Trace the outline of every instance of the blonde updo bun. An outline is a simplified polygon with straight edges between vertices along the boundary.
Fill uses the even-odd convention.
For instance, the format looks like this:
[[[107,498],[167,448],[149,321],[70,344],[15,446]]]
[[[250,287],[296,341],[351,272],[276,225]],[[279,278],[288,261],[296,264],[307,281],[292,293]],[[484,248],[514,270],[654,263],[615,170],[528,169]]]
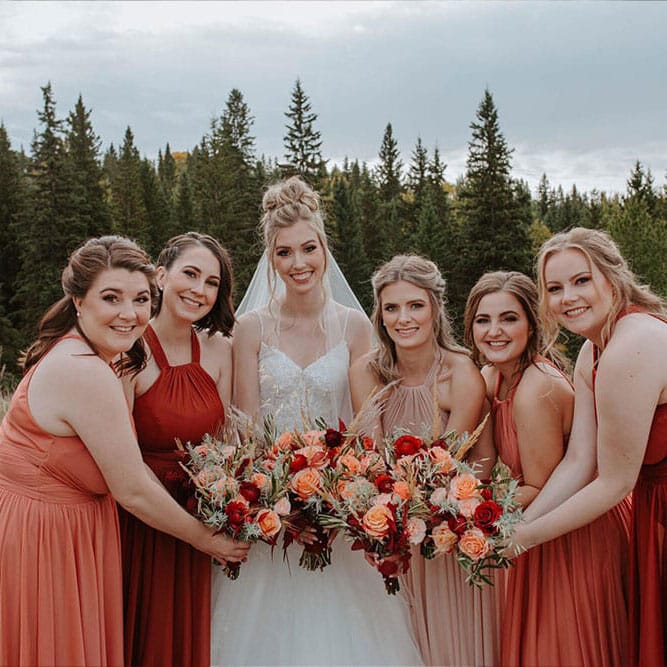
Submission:
[[[268,187],[263,197],[262,208],[264,212],[260,224],[265,246],[271,256],[275,247],[277,234],[282,229],[290,227],[299,221],[305,221],[312,227],[325,250],[327,246],[325,230],[320,208],[320,197],[309,185],[297,176],[293,176]]]

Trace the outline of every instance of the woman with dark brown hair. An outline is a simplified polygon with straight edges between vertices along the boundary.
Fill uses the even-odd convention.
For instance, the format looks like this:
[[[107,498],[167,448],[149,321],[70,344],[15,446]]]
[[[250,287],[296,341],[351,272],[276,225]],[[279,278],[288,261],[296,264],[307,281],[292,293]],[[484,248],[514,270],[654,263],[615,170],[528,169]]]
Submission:
[[[225,421],[225,407],[231,399],[232,370],[230,333],[235,320],[231,300],[232,268],[228,254],[218,241],[208,235],[191,232],[172,238],[160,254],[157,263],[157,281],[159,292],[157,312],[146,328],[144,340],[150,351],[145,368],[127,381],[139,445],[145,462],[176,500],[186,505],[190,491],[186,475],[180,465],[182,454],[175,441],[198,443],[206,433],[214,434]],[[207,666],[210,662],[210,601],[211,567],[210,557],[189,544],[150,527],[128,513],[121,512],[125,611],[125,661],[132,665],[178,665],[182,667]]]
[[[89,240],[72,254],[62,276],[63,298],[49,309],[39,325],[38,338],[25,355],[24,374],[0,429],[0,665],[118,665],[123,663],[121,560],[116,502],[157,530],[163,530],[220,559],[241,560],[245,548],[213,532],[179,507],[143,464],[118,374],[139,372],[145,365],[145,352],[140,339],[150,316],[155,272],[146,254],[128,239],[110,236]]]

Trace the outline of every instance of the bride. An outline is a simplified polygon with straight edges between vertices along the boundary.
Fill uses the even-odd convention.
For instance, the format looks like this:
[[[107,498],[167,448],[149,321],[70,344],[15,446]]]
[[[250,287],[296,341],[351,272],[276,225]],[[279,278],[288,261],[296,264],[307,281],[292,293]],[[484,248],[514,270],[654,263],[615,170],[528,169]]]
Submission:
[[[350,364],[370,349],[371,326],[328,250],[317,194],[301,180],[294,177],[270,187],[264,196],[262,226],[266,250],[239,310],[246,313],[240,318],[234,336],[234,389],[236,406],[260,420],[271,414],[278,432],[305,427],[320,416],[332,427],[352,419],[348,374]],[[291,548],[288,567],[279,552],[260,542],[253,547],[237,581],[230,581],[217,569],[213,573],[212,618],[212,662],[216,665],[407,665],[422,664],[410,633],[407,604],[401,596],[387,596],[381,576],[368,565],[360,552],[353,552],[340,536],[334,544],[332,562],[323,572],[306,571],[298,566],[300,545]]]

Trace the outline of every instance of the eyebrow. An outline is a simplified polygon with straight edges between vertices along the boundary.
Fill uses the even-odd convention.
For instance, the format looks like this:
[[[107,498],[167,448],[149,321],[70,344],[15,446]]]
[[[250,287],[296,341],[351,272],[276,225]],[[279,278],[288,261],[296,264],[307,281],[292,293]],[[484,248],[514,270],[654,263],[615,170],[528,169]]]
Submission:
[[[186,265],[182,267],[184,268],[183,269],[189,268],[194,270],[200,273],[203,273],[201,269],[201,268],[196,265]],[[222,279],[221,278],[218,274],[211,274],[210,278],[211,277],[214,277],[218,279]]]
[[[312,243],[316,243],[317,241],[316,237],[311,239],[307,240],[297,245],[303,246]],[[284,244],[282,245],[276,245],[276,250],[279,249],[289,249],[293,246]]]
[[[113,287],[105,287],[99,290],[99,294],[103,294],[106,292],[111,292],[115,294],[123,294],[123,290]],[[150,294],[150,289],[143,289],[136,293],[139,294]]]
[[[501,318],[502,316],[511,315],[509,314],[514,315],[520,316],[520,315],[519,311],[517,311],[510,309],[511,310],[502,311],[500,314]],[[491,316],[487,313],[481,312],[477,312],[474,317],[479,317],[483,316],[485,317],[489,317]]]

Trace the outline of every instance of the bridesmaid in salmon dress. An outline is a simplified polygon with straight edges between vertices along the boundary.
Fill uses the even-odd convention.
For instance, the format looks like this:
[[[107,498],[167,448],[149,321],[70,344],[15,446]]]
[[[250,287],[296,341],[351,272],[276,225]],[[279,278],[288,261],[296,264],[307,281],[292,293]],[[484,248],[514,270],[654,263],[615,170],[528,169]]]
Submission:
[[[0,428],[0,665],[119,665],[123,663],[121,560],[116,500],[154,526],[169,531],[220,558],[242,558],[227,543],[180,508],[149,475],[141,460],[121,382],[115,372],[136,372],[145,362],[145,351],[139,339],[149,319],[155,272],[146,254],[132,242],[117,236],[89,240],[72,254],[61,278],[65,296],[48,310],[40,323],[37,341],[29,348],[24,363],[25,372]]]
[[[502,624],[500,664],[507,667],[529,665],[571,666],[580,665],[626,665],[627,615],[624,581],[628,552],[630,501],[626,500],[590,524],[519,556],[507,575],[505,600],[500,604]],[[500,457],[519,481],[518,501],[525,509],[533,501],[562,457],[571,427],[575,393],[569,380],[557,369],[562,360],[556,354],[550,359],[543,355],[541,326],[538,317],[538,295],[536,286],[530,278],[518,272],[494,272],[483,275],[469,294],[464,317],[466,343],[473,347],[473,357],[478,364],[487,364],[482,371],[492,405],[495,445]]]
[[[231,388],[231,345],[229,339],[234,320],[231,298],[232,281],[231,264],[226,251],[210,236],[191,232],[172,238],[158,258],[158,282],[160,293],[157,314],[148,326],[144,339],[151,352],[146,368],[128,383],[139,444],[144,460],[160,481],[181,505],[186,505],[190,494],[187,477],[180,464],[184,456],[175,441],[198,443],[206,433],[215,434],[225,421],[224,403],[229,403]],[[125,660],[128,665],[154,665],[204,666],[210,664],[210,609],[211,565],[209,556],[121,511],[120,518],[124,581],[125,621]]]
[[[443,303],[445,283],[434,263],[416,255],[398,255],[382,266],[373,277],[375,307],[372,319],[380,346],[352,365],[350,376],[354,409],[359,411],[373,391],[397,380],[383,402],[380,420],[375,427],[375,435],[381,439],[396,429],[415,434],[432,433],[435,383],[441,430],[472,431],[481,419],[485,402],[484,381],[466,350],[455,344]],[[402,587],[411,603],[412,627],[426,665],[494,665],[497,661],[497,635],[494,588],[489,587],[482,590],[468,584],[463,571],[453,557],[445,555],[433,560],[425,560],[415,548],[408,574],[402,578]],[[469,459],[480,461],[482,477],[487,475],[496,457],[489,438],[484,436]]]
[[[518,527],[514,540],[516,548],[530,548],[588,524],[612,508],[634,487],[630,547],[630,586],[629,599],[630,633],[628,664],[658,666],[667,664],[666,644],[667,592],[667,572],[665,550],[665,524],[667,512],[667,425],[667,325],[665,302],[636,280],[612,239],[602,231],[577,228],[556,235],[544,244],[537,259],[542,317],[551,330],[551,342],[556,340],[559,324],[587,339],[580,352],[575,371],[575,412],[568,452],[526,514],[527,523]],[[602,546],[594,549],[601,566],[609,556]]]

